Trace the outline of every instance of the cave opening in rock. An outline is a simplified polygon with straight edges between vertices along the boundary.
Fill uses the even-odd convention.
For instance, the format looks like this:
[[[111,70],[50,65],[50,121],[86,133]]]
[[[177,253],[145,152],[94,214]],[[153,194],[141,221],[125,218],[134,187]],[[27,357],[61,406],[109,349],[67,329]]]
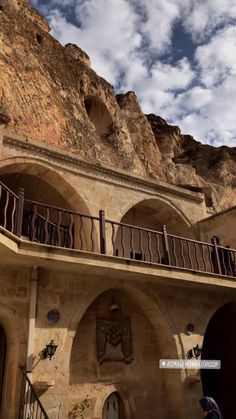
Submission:
[[[94,126],[98,135],[103,135],[108,134],[110,128],[112,124],[113,123],[112,118],[105,104],[100,100],[96,97],[92,96],[88,96],[84,101],[86,111],[88,116],[90,120]]]
[[[37,33],[36,35],[36,39],[39,45],[40,44],[43,42],[43,38],[42,35],[41,35]]]

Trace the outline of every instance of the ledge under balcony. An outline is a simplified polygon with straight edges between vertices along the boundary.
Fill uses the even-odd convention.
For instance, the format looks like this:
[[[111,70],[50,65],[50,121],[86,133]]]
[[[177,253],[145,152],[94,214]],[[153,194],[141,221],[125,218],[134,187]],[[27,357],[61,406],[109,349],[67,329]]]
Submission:
[[[131,276],[152,278],[170,283],[206,284],[223,287],[236,287],[235,275],[236,257],[236,250],[220,246],[215,237],[210,244],[168,233],[166,225],[159,231],[130,224],[107,219],[102,209],[97,216],[88,215],[26,199],[21,189],[17,195],[1,182],[0,187],[0,250],[3,262],[20,265],[42,265],[49,268],[83,272],[92,275],[105,275],[115,277],[124,277]]]

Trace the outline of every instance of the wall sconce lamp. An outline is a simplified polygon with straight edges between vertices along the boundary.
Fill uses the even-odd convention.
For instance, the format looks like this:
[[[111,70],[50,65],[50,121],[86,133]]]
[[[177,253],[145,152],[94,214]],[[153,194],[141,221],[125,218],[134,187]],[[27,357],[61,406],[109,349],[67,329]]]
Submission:
[[[193,323],[189,323],[186,327],[185,332],[187,336],[188,334],[188,336],[193,334],[194,332],[194,325]]]
[[[202,350],[199,346],[198,343],[197,345],[188,351],[187,354],[186,353],[188,359],[194,358],[198,359],[201,356]]]
[[[120,312],[121,310],[119,303],[113,298],[115,297],[112,297],[111,303],[109,307],[109,310],[111,313]]]
[[[53,340],[52,339],[49,345],[48,343],[43,351],[43,356],[45,359],[48,358],[51,360],[51,359],[54,355],[58,346],[58,345],[55,344]]]

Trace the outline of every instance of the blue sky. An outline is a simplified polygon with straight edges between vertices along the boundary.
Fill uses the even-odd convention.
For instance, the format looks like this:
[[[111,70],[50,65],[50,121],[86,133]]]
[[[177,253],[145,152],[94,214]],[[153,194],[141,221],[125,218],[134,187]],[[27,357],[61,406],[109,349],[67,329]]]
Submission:
[[[236,0],[31,0],[31,3],[48,19],[51,29],[51,34],[63,44],[70,43],[76,44],[86,51],[91,59],[93,69],[112,84],[118,92],[135,91],[145,113],[154,113],[161,116],[169,122],[180,127],[182,132],[192,135],[199,141],[217,146],[223,145],[236,146]]]

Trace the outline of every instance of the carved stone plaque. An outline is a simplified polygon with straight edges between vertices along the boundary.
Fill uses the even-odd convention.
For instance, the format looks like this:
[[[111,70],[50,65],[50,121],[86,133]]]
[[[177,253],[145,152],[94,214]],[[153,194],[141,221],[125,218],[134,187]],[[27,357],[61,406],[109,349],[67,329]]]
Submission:
[[[119,361],[127,363],[131,362],[133,358],[132,347],[132,340],[130,319],[118,320],[97,318],[97,354],[99,363]]]

